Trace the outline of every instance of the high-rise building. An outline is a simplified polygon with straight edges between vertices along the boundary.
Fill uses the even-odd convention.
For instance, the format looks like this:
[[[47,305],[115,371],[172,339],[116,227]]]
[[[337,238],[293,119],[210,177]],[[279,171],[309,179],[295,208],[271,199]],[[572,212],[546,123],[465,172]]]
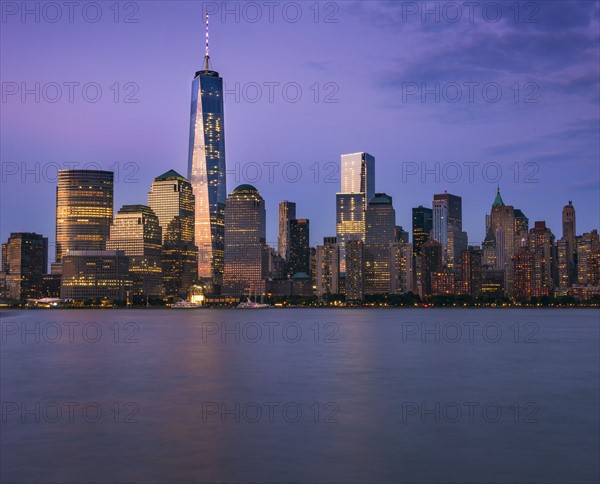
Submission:
[[[544,221],[536,221],[534,226],[529,233],[528,243],[529,249],[534,256],[533,291],[533,295],[537,297],[551,294],[555,285],[555,237],[547,226]]]
[[[279,223],[278,228],[278,250],[279,254],[286,262],[289,261],[290,255],[290,220],[296,219],[296,206],[295,202],[283,201],[279,203],[279,215],[278,219]]]
[[[409,236],[410,236],[409,232],[404,230],[402,226],[396,226],[395,231],[395,239],[396,241],[401,242],[407,244],[409,243]]]
[[[316,246],[316,293],[318,297],[328,294],[339,294],[339,248],[336,237],[325,237],[323,245]]]
[[[311,271],[310,262],[309,227],[309,219],[293,219],[289,221],[290,230],[289,249],[289,275],[292,276],[297,273],[303,273],[309,276]]]
[[[197,248],[194,242],[194,217],[195,201],[190,182],[174,170],[170,170],[160,176],[155,178],[148,195],[148,205],[158,218],[162,233],[163,257],[162,264],[165,295],[170,296],[186,297],[190,286],[196,281],[198,268],[197,259]]]
[[[361,239],[351,239],[347,241],[346,260],[345,288],[346,300],[347,304],[357,304],[362,302],[364,295],[364,288],[365,244]]]
[[[572,205],[572,201],[568,201],[568,205],[564,206],[562,213],[562,237],[565,241],[566,245],[567,263],[567,268],[569,281],[569,285],[577,281],[577,257],[576,224],[576,215],[574,206]]]
[[[571,273],[569,259],[569,252],[567,239],[563,237],[556,242],[557,250],[556,248],[557,261],[557,281],[558,285],[562,290],[571,286]]]
[[[450,270],[457,270],[460,263],[460,259],[462,251],[468,248],[468,238],[467,233],[462,231],[455,225],[449,225],[447,231],[447,245],[443,251],[443,258],[445,255],[445,261],[446,267]]]
[[[64,299],[86,300],[99,299],[119,300],[126,301],[132,289],[132,282],[129,276],[129,259],[122,250],[106,250],[102,251],[84,250],[82,251],[70,251],[63,256],[63,264],[60,295]]]
[[[113,172],[92,170],[59,170],[56,194],[56,251],[55,258],[56,262],[61,262],[64,255],[73,250],[104,250],[109,236],[113,215]]]
[[[495,232],[490,226],[486,232],[486,236],[482,244],[482,266],[489,270],[497,269],[496,244]]]
[[[594,262],[595,256],[600,250],[600,238],[597,230],[595,230],[577,237],[577,283],[580,285],[594,285],[599,283],[595,281]]]
[[[340,251],[341,272],[345,272],[345,249],[347,240],[358,238],[365,242],[365,213],[369,202],[375,194],[375,160],[373,156],[364,152],[341,155],[341,190],[336,196],[336,222],[337,238]]]
[[[28,298],[38,298],[43,296],[42,276],[47,273],[48,257],[48,239],[37,233],[20,233],[11,233],[6,244],[2,244],[3,271],[5,275],[6,293],[8,297],[18,300],[24,300]]]
[[[475,297],[480,295],[482,288],[482,250],[477,246],[470,246],[461,252],[460,263],[460,293]]]
[[[266,243],[266,213],[264,200],[256,188],[251,185],[244,184],[237,187],[228,197],[225,210],[225,261],[223,281],[223,293],[232,296],[241,296],[251,294],[263,294],[265,290],[265,280],[268,276],[269,264],[269,249]]]
[[[512,258],[512,263],[514,266],[514,281],[513,296],[516,298],[522,298],[528,301],[534,296],[534,283],[535,261],[535,256],[529,249],[527,239],[523,238],[520,242],[520,245],[518,251]]]
[[[422,292],[425,296],[433,294],[432,279],[434,273],[440,273],[442,270],[442,245],[433,238],[429,238],[423,245],[421,248],[421,274],[422,280],[421,282]]]
[[[208,32],[207,37],[204,69],[196,72],[192,85],[188,167],[188,179],[191,184],[195,198],[195,243],[198,248],[198,276],[205,281],[213,284],[213,291],[218,292],[222,281],[224,249],[224,212],[227,195],[226,181],[223,81],[218,72],[209,69]]]
[[[414,260],[412,244],[403,242],[396,241],[390,245],[391,267],[391,285],[390,292],[393,294],[399,294],[403,293],[414,292]]]
[[[462,231],[462,200],[460,196],[453,195],[446,192],[442,194],[434,194],[432,210],[433,210],[433,238],[439,242],[445,249],[447,246],[448,229],[451,226],[457,227],[458,231]]]
[[[568,201],[568,205],[565,205],[562,211],[562,237],[566,239],[568,254],[570,258],[570,262],[572,263],[577,250],[576,243],[576,215],[574,206],[572,205],[572,201]]]
[[[391,269],[390,246],[395,240],[395,212],[392,202],[392,197],[384,193],[377,193],[369,203],[366,214],[365,262],[364,277],[364,290],[366,294],[388,294],[391,290]]]
[[[451,295],[456,294],[457,291],[456,276],[454,272],[448,269],[442,269],[442,270],[433,272],[431,275],[431,295]]]
[[[515,234],[518,236],[527,235],[529,231],[529,220],[524,214],[521,209],[514,209],[515,223]]]
[[[129,272],[133,282],[133,295],[144,296],[164,296],[162,262],[162,232],[158,218],[149,206],[141,205],[124,205],[115,216],[113,224],[110,230],[110,237],[106,245],[108,250],[121,251],[129,258]]]
[[[420,205],[420,206],[412,209],[412,222],[413,244],[414,255],[420,255],[422,246],[429,237],[431,232],[433,229],[433,210]]]
[[[516,237],[515,218],[514,208],[511,206],[506,206],[501,198],[499,186],[492,207],[490,217],[490,228],[495,231],[496,245],[497,269],[505,271],[505,291],[510,295],[512,292],[513,272],[514,264],[512,264],[512,258],[515,253],[515,241]]]

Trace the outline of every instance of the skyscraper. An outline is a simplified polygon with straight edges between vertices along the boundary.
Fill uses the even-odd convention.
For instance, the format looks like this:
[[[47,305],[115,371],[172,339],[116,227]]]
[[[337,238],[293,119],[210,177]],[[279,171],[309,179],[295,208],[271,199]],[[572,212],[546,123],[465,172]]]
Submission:
[[[216,71],[211,70],[209,64],[208,37],[208,14],[207,18],[207,37],[204,69],[197,72],[192,82],[190,135],[189,140],[188,175],[195,198],[195,243],[198,248],[198,276],[208,282],[212,282],[214,292],[219,291],[223,273],[224,213],[226,198],[225,145],[223,94],[223,80]]]
[[[445,266],[450,270],[457,270],[460,262],[461,252],[468,248],[468,237],[466,232],[462,231],[455,225],[448,225],[447,234],[447,245],[443,250],[443,256],[445,259]]]
[[[392,202],[392,197],[384,193],[378,193],[369,203],[366,214],[365,264],[365,279],[364,290],[366,294],[386,294],[391,292],[391,269],[390,246],[395,240],[395,212]]]
[[[433,236],[443,247],[447,247],[447,236],[448,226],[452,225],[462,232],[462,200],[460,196],[449,194],[446,192],[442,194],[435,194],[433,201]]]
[[[575,209],[570,200],[567,206],[565,205],[562,211],[562,237],[565,238],[567,245],[567,252],[570,258],[570,262],[572,263],[574,259],[574,255],[576,252],[576,218]]]
[[[421,273],[422,280],[421,284],[423,295],[431,295],[433,292],[432,282],[433,274],[441,272],[442,268],[442,245],[433,238],[429,238],[423,245],[421,248],[421,262],[422,266]]]
[[[412,209],[412,220],[413,246],[414,254],[417,255],[421,254],[421,247],[429,237],[430,233],[433,228],[433,210],[420,205],[419,207]]]
[[[336,237],[325,237],[323,245],[316,246],[316,294],[320,297],[326,294],[339,294],[339,249]]]
[[[515,234],[518,236],[529,233],[529,219],[525,215],[521,209],[514,209],[515,223]]]
[[[225,210],[225,242],[223,286],[223,293],[232,296],[241,296],[252,293],[262,294],[265,290],[265,280],[268,276],[269,264],[269,249],[266,243],[266,213],[264,200],[256,188],[251,185],[244,184],[237,187],[228,197]]]
[[[461,252],[460,261],[460,292],[474,297],[480,295],[482,286],[482,252],[480,248],[476,246],[470,246]]]
[[[555,285],[555,237],[547,226],[544,221],[536,221],[534,227],[530,231],[528,243],[529,249],[534,257],[533,288],[533,295],[537,297],[551,294]]]
[[[142,205],[124,205],[116,215],[110,230],[110,237],[107,243],[107,250],[122,251],[129,259],[129,272],[133,282],[133,294],[143,296],[160,296],[164,295],[162,276],[162,233],[158,218],[149,206]]]
[[[534,255],[529,249],[526,238],[522,238],[519,244],[519,249],[512,259],[511,264],[514,264],[514,282],[513,293],[514,297],[523,299],[529,301],[534,294],[534,283],[535,261]]]
[[[590,232],[577,237],[577,283],[580,285],[593,285],[598,283],[594,269],[595,267],[594,262],[597,254],[600,253],[600,237],[598,231],[595,229]]]
[[[3,270],[6,274],[6,290],[8,297],[19,300],[30,298],[38,298],[42,296],[42,276],[47,273],[48,253],[48,239],[37,233],[11,233],[6,244],[3,244]]]
[[[365,242],[365,213],[369,202],[375,194],[375,160],[373,156],[364,152],[341,155],[341,190],[336,196],[336,227],[338,243],[340,251],[341,271],[345,273],[345,247],[348,240],[357,238]]]
[[[190,286],[194,283],[197,277],[198,266],[197,261],[197,248],[194,242],[194,198],[190,182],[172,169],[160,176],[155,178],[148,196],[148,204],[158,218],[162,233],[163,257],[163,282],[166,296],[173,296],[186,297]]]
[[[290,220],[295,219],[296,217],[296,206],[295,202],[283,201],[279,203],[279,208],[278,243],[278,251],[280,256],[287,262],[289,261],[290,253]]]
[[[64,255],[73,250],[101,250],[105,249],[109,234],[113,216],[113,172],[90,170],[59,170],[56,194],[56,262],[61,262]]]
[[[309,219],[292,219],[289,223],[290,228],[289,253],[289,275],[292,276],[297,273],[304,273],[309,276],[311,272],[310,261],[309,228]]]
[[[515,251],[516,229],[514,208],[511,206],[506,206],[503,201],[498,187],[495,199],[492,206],[490,217],[490,227],[495,231],[496,243],[497,265],[498,269],[505,271],[505,289],[509,296],[512,292],[513,271],[514,267],[511,261]]]
[[[365,259],[364,242],[360,239],[351,239],[347,241],[346,262],[345,288],[346,300],[347,304],[355,304],[362,303],[364,295],[364,273]]]
[[[414,269],[413,245],[409,243],[396,241],[390,245],[391,269],[391,288],[390,292],[394,294],[413,292],[413,285],[415,276]]]

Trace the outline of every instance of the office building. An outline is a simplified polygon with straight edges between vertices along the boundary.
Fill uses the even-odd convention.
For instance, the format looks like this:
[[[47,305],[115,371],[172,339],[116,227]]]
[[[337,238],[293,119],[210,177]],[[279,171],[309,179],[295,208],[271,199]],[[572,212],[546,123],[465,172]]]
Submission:
[[[113,215],[113,172],[92,170],[59,170],[56,193],[56,250],[55,259],[57,263],[61,262],[64,255],[72,250],[104,250],[109,236]]]
[[[189,138],[188,176],[195,198],[195,233],[194,240],[198,250],[198,277],[212,285],[213,292],[219,292],[224,270],[224,212],[227,195],[226,180],[225,144],[223,90],[223,80],[216,71],[211,70],[207,36],[204,69],[197,71],[192,82],[191,109],[191,118]]]
[[[234,296],[240,296],[252,294],[263,294],[265,290],[265,280],[268,276],[269,266],[269,248],[266,243],[266,213],[264,200],[256,188],[251,185],[244,184],[237,187],[228,197],[225,210],[225,261],[223,281],[223,291],[225,295]]]
[[[158,218],[162,235],[163,257],[162,261],[163,283],[166,296],[177,296],[183,298],[187,297],[190,286],[196,282],[198,267],[198,251],[194,241],[194,219],[195,201],[190,182],[174,170],[170,170],[154,179],[148,197],[148,205]]]

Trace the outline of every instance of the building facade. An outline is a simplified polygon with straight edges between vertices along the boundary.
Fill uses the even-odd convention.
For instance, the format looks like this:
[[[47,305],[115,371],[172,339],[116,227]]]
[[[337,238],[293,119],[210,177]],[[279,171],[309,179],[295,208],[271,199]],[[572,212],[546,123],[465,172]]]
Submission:
[[[48,239],[37,233],[18,232],[20,233],[11,233],[6,243],[2,245],[2,269],[5,287],[3,292],[10,298],[22,301],[31,298],[39,298],[44,296],[43,277],[47,272],[48,260]]]
[[[55,259],[59,264],[65,254],[73,250],[104,250],[110,233],[110,227],[113,217],[113,196],[114,191],[113,172],[92,170],[59,170],[56,193],[56,250]]]
[[[290,220],[296,219],[296,206],[295,202],[283,201],[279,203],[278,224],[278,253],[286,262],[289,261],[290,255]]]
[[[266,243],[266,213],[264,200],[256,188],[250,185],[245,184],[237,187],[228,197],[225,212],[225,260],[223,282],[223,291],[225,295],[235,296],[239,297],[250,294],[263,294],[265,290],[265,281],[268,276],[269,266],[269,249]]]
[[[391,292],[391,271],[390,246],[395,240],[395,212],[392,201],[392,197],[384,193],[377,193],[369,203],[366,214],[365,262],[364,274],[365,278],[364,290],[366,294],[386,294]]]
[[[124,205],[115,216],[110,232],[110,237],[107,243],[107,250],[122,251],[129,259],[129,273],[133,283],[133,296],[152,296],[159,297],[164,295],[162,263],[162,232],[158,218],[149,206],[143,205]]]
[[[224,237],[224,212],[227,195],[226,180],[223,81],[218,72],[209,69],[209,57],[207,52],[205,58],[205,68],[197,72],[192,82],[190,131],[189,136],[188,177],[195,197],[194,224],[195,235],[194,240],[198,250],[198,277],[213,285],[213,292],[219,292],[223,277]]]
[[[131,293],[133,284],[129,274],[129,260],[124,251],[116,250],[106,250],[102,251],[70,251],[63,257],[63,270],[61,282],[61,298],[65,299],[84,300],[103,299],[127,301]]]
[[[196,282],[198,271],[198,252],[194,240],[194,220],[195,200],[190,182],[174,170],[169,171],[154,179],[148,197],[148,205],[158,218],[162,235],[163,257],[162,261],[163,283],[166,296],[177,296],[183,298],[187,297],[190,286]]]
[[[288,274],[292,276],[297,273],[304,273],[309,276],[311,272],[310,250],[309,239],[309,219],[292,219],[289,223],[290,230],[289,249]]]
[[[340,253],[341,272],[345,272],[345,261],[346,241],[358,238],[364,242],[366,229],[365,220],[365,215],[368,204],[375,194],[375,160],[373,156],[364,152],[341,155],[341,163],[340,178],[341,182],[340,191],[336,196],[336,232]]]

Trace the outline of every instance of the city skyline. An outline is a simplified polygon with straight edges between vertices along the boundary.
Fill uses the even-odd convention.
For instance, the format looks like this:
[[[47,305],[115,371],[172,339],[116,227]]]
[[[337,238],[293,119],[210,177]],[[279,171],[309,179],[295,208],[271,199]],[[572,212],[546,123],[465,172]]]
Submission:
[[[544,86],[544,77],[551,54],[537,36],[548,42],[561,33],[581,44],[597,26],[596,3],[576,9],[560,9],[543,5],[539,24],[517,24],[506,16],[496,24],[482,19],[459,26],[480,35],[502,30],[505,42],[512,42],[520,35],[531,41],[526,53],[514,52],[514,59],[500,58],[504,64],[538,82],[540,89],[539,103],[512,103],[512,82],[525,83],[521,74],[506,82],[493,67],[486,64],[483,76],[474,76],[472,69],[455,81],[502,80],[505,102],[450,104],[433,100],[401,103],[392,115],[381,102],[384,95],[400,97],[396,80],[431,82],[436,70],[424,71],[427,59],[439,59],[444,49],[427,31],[432,28],[450,35],[458,49],[455,23],[430,24],[409,18],[401,32],[394,32],[399,45],[412,45],[424,39],[431,50],[421,63],[407,53],[402,62],[393,62],[399,54],[394,47],[380,49],[386,16],[399,13],[387,4],[341,4],[336,23],[315,22],[307,15],[298,23],[279,21],[254,24],[213,15],[211,47],[228,90],[253,82],[298,82],[303,88],[303,102],[248,102],[242,96],[236,103],[235,92],[225,96],[229,187],[249,182],[258,188],[267,203],[267,240],[273,247],[277,238],[277,202],[287,199],[297,201],[300,214],[311,220],[311,247],[330,234],[336,207],[328,195],[339,190],[339,172],[332,177],[333,184],[325,183],[329,162],[338,166],[339,154],[367,150],[377,159],[377,188],[393,197],[399,226],[410,227],[411,208],[429,204],[431,194],[447,191],[463,197],[464,227],[471,243],[481,243],[485,236],[480,199],[487,208],[489,192],[499,183],[510,205],[523,208],[532,223],[541,219],[558,234],[562,207],[571,199],[577,208],[579,234],[598,227],[597,137],[595,47],[561,53],[560,72],[564,73],[562,95],[555,80]],[[143,5],[138,25],[98,23],[95,30],[76,22],[62,33],[49,23],[3,24],[2,45],[18,40],[30,53],[25,64],[8,50],[2,57],[2,68],[15,82],[100,81],[107,97],[111,83],[119,81],[122,97],[126,80],[138,85],[138,104],[106,102],[44,103],[14,101],[10,96],[3,105],[2,165],[24,163],[24,169],[35,172],[35,163],[97,163],[105,171],[118,164],[114,206],[142,203],[153,177],[170,169],[186,173],[190,73],[201,67],[204,25],[198,4],[185,3],[172,5],[177,31],[170,44],[150,51],[149,61],[121,42],[116,58],[106,55],[124,36],[137,35],[153,46],[151,35],[165,7]],[[11,176],[3,167],[1,239],[6,240],[11,232],[32,231],[46,235],[53,246],[53,207],[39,204],[26,194],[33,188],[40,199],[51,196],[56,184],[29,174],[21,184],[21,172]],[[278,171],[273,183],[269,182],[265,165],[260,181],[244,180],[242,166],[263,163],[299,163],[304,175],[298,183],[285,182]],[[419,172],[403,181],[401,169],[420,169],[422,164],[452,168],[452,162],[464,168],[460,182],[450,183],[453,172],[436,184],[431,174],[422,184]],[[91,40],[108,32],[115,35],[92,60],[68,42],[73,34]],[[498,163],[504,171],[500,181],[485,181],[477,167],[473,184],[467,180],[468,162]],[[365,21],[371,35],[359,45],[353,40],[345,47],[335,41],[333,33],[353,28]],[[366,57],[369,69],[378,74],[370,85],[355,69],[356,80],[342,74],[368,50],[379,54]],[[75,67],[59,62],[59,70],[36,57],[59,45],[64,58],[88,69],[85,80]],[[304,49],[292,55],[271,40],[282,33],[293,39],[311,32]],[[524,70],[522,57],[535,48],[541,57],[536,69]],[[375,95],[370,106],[365,105],[355,91],[359,82]],[[338,87],[337,103],[323,103],[327,81]],[[339,122],[352,117],[361,108],[365,117],[377,115],[375,123]],[[559,118],[547,115],[567,102],[572,107]],[[156,108],[162,109],[161,121],[142,121]],[[169,71],[170,80],[152,74],[157,64]],[[318,81],[321,102],[313,102],[310,86]],[[30,50],[42,35],[49,41],[39,52]],[[31,65],[45,65],[48,78],[34,74]],[[288,142],[294,133],[310,138],[312,143]],[[331,51],[316,56],[318,42],[327,42]],[[468,66],[477,58],[472,48],[464,55]],[[23,208],[18,216],[6,208],[15,202]],[[543,30],[544,25],[561,19],[552,33]],[[137,166],[136,183],[123,183]],[[24,135],[37,132],[36,143],[26,143]],[[141,130],[124,129],[123,122],[137,124]],[[343,131],[327,130],[332,123],[345,127]],[[318,184],[312,180],[316,174],[312,164],[319,165]],[[141,59],[129,64],[117,61],[134,57]],[[453,80],[441,75],[443,63],[438,68],[439,80]],[[509,114],[515,127],[505,127]],[[296,56],[294,67],[284,59]],[[337,56],[335,62],[327,63],[327,55]],[[250,33],[254,42],[240,41]],[[471,124],[475,118],[483,128]],[[96,125],[98,130],[81,131]]]

